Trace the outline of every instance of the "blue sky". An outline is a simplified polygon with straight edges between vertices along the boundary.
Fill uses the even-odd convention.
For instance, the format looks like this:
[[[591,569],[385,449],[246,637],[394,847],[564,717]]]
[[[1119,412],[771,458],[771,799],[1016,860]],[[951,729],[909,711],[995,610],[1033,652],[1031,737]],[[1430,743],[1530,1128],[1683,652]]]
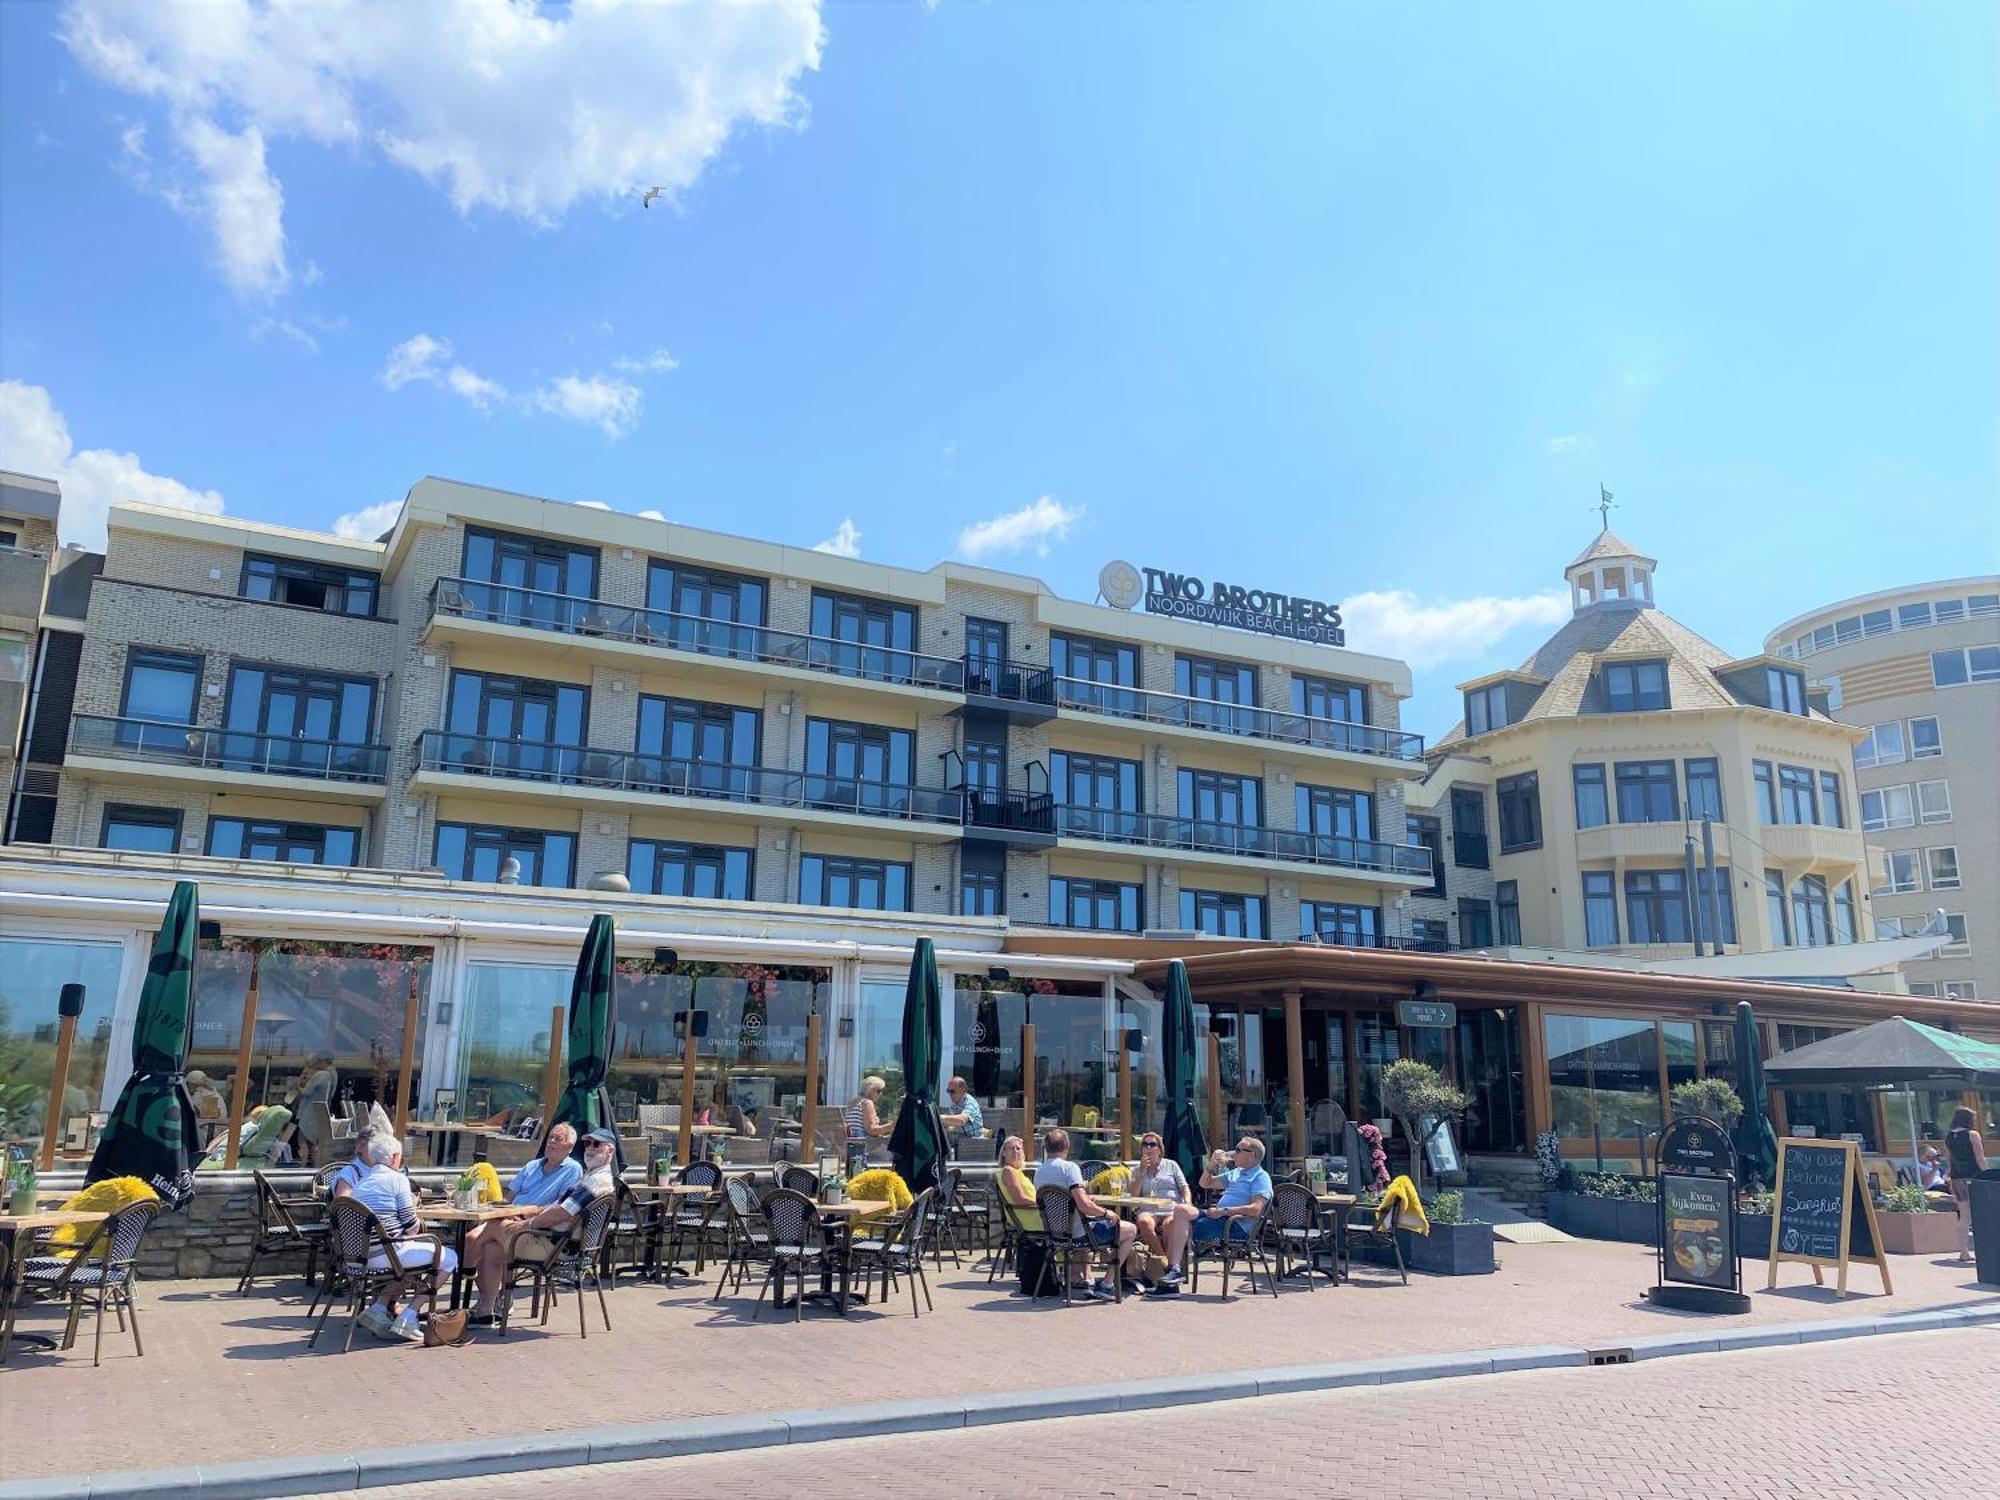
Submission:
[[[12,0],[0,22],[0,466],[59,471],[86,537],[110,500],[148,497],[323,528],[438,474],[805,544],[854,530],[862,556],[917,567],[970,551],[1083,599],[1114,555],[1350,603],[1350,645],[1411,658],[1420,686],[1405,722],[1436,735],[1456,716],[1454,682],[1523,657],[1550,627],[1561,567],[1590,537],[1599,479],[1618,495],[1614,526],[1661,558],[1661,605],[1730,650],[1750,651],[1785,616],[1850,593],[1996,567],[2000,154],[1994,107],[2000,9],[1989,5],[1479,6],[1421,14],[1328,5],[774,4],[668,15],[601,0],[509,15],[501,0],[436,0],[393,22],[327,1],[310,27],[272,17],[261,4]]]

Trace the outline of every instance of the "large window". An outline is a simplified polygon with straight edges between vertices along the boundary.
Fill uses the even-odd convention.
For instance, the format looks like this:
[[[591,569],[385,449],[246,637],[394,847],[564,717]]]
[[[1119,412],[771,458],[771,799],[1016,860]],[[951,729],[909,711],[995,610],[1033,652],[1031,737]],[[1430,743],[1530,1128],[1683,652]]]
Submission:
[[[1813,773],[1805,768],[1780,764],[1778,768],[1780,822],[1785,825],[1804,826],[1820,822]]]
[[[1446,870],[1441,820],[1434,816],[1410,814],[1406,816],[1406,838],[1409,845],[1426,848],[1429,852],[1432,880],[1430,886],[1420,889],[1416,894],[1443,896],[1446,892]]]
[[[1933,780],[1915,783],[1916,799],[1919,821],[1925,825],[1950,821],[1952,814],[1948,781],[1942,780]]]
[[[1051,636],[1051,661],[1055,676],[1105,685],[1131,688],[1137,685],[1137,653],[1135,647],[1081,636],[1057,634]]]
[[[1061,829],[1079,836],[1118,839],[1136,837],[1141,800],[1141,770],[1139,761],[1055,750],[1051,755],[1051,784],[1055,801],[1061,811]]]
[[[910,911],[910,864],[903,862],[807,854],[801,859],[800,902],[809,905],[865,910],[904,912]]]
[[[640,696],[634,749],[642,756],[652,756],[706,768],[748,768],[758,764],[761,740],[761,714],[756,710],[733,705],[647,695]],[[714,778],[718,790],[740,779],[721,775]],[[706,785],[698,774],[689,779]]]
[[[1868,832],[1915,825],[1914,802],[1908,784],[1863,791],[1861,797],[1862,828]]]
[[[1368,840],[1374,838],[1373,799],[1369,793],[1345,789],[1298,784],[1295,788],[1295,816],[1297,829],[1321,840]],[[1340,857],[1340,845],[1336,843],[1330,848],[1336,858]]]
[[[1852,944],[1858,940],[1858,924],[1854,889],[1852,882],[1843,882],[1833,890],[1833,941],[1840,944]]]
[[[1687,816],[1692,820],[1708,819],[1718,823],[1725,822],[1718,762],[1715,758],[1700,758],[1684,761],[1687,799]]]
[[[1674,761],[1619,762],[1616,766],[1616,783],[1619,821],[1627,823],[1669,822],[1680,821]]]
[[[500,585],[506,588],[594,600],[597,592],[598,553],[596,549],[573,546],[545,537],[527,536],[468,527],[465,534],[462,575],[469,580]],[[551,607],[540,602],[516,598],[504,605],[510,615],[524,609],[531,617]],[[549,615],[551,622],[567,622],[568,613],[558,610]]]
[[[1977,683],[2000,681],[2000,646],[1978,646],[1931,653],[1934,685],[1939,688]]]
[[[1137,932],[1143,928],[1141,889],[1139,884],[1056,876],[1049,880],[1049,915],[1053,925],[1089,930]]]
[[[1773,944],[1789,946],[1794,945],[1787,894],[1783,875],[1779,870],[1767,869],[1764,873],[1767,914]]]
[[[48,1111],[60,1025],[58,1004],[63,986],[74,983],[84,987],[84,1008],[76,1023],[76,1039],[57,1112],[58,1130],[104,1105],[106,1068],[114,1066],[122,1077],[127,1063],[110,1045],[124,959],[121,944],[32,937],[0,937],[0,1081],[8,1107],[0,1111],[0,1141],[39,1147]]]
[[[1753,778],[1757,798],[1759,823],[1766,826],[1777,825],[1779,819],[1775,772],[1771,762],[1759,760],[1753,762]]]
[[[239,596],[350,616],[367,617],[375,615],[379,588],[379,573],[349,569],[299,560],[246,554],[239,585]]]
[[[966,916],[1003,916],[1007,913],[1004,849],[967,844],[963,846],[960,858],[960,890],[959,913]]]
[[[1503,854],[1517,850],[1538,847],[1542,840],[1537,772],[1501,778],[1496,787],[1499,821],[1500,850]]]
[[[1508,722],[1507,682],[1500,682],[1467,691],[1464,696],[1467,731],[1468,735],[1479,735],[1505,726]]]
[[[1516,880],[1497,881],[1495,891],[1495,909],[1497,921],[1497,942],[1504,946],[1521,945],[1522,937],[1519,884]]]
[[[1828,827],[1846,827],[1846,821],[1839,774],[1832,771],[1820,771],[1819,778],[1821,820]]]
[[[105,807],[101,829],[100,848],[158,854],[178,853],[182,815],[180,810],[119,804]]]
[[[1686,943],[1692,941],[1688,923],[1687,890],[1684,872],[1676,870],[1634,870],[1625,873],[1627,939],[1632,943]]]
[[[448,703],[446,761],[457,766],[567,778],[577,774],[577,757],[570,753],[584,746],[588,719],[589,689],[576,685],[473,671],[453,670]]]
[[[1483,899],[1460,897],[1457,902],[1460,946],[1466,948],[1487,948],[1493,946],[1494,939],[1491,903]]]
[[[500,881],[509,858],[518,862],[518,884],[565,889],[573,884],[575,835],[565,832],[440,822],[436,832],[434,862],[449,878],[490,883]]]
[[[1455,863],[1468,868],[1488,868],[1490,863],[1484,794],[1478,789],[1454,787],[1450,793]]]
[[[1175,662],[1175,690],[1178,694],[1221,704],[1255,706],[1258,700],[1256,667],[1199,656],[1177,655]]]
[[[1881,857],[1881,871],[1871,890],[1871,894],[1898,894],[1915,892],[1921,889],[1917,850],[1878,850]]]
[[[809,718],[806,741],[807,796],[813,802],[835,807],[882,811],[903,811],[909,806],[913,774],[914,736],[911,731],[850,721]]]
[[[1728,867],[1717,867],[1713,884],[1714,904],[1710,904],[1711,889],[1710,872],[1704,867],[1698,867],[1696,876],[1700,929],[1706,940],[1734,944],[1738,941],[1730,873]],[[1711,924],[1711,911],[1715,923],[1719,923],[1719,930]]]
[[[1586,945],[1592,947],[1616,946],[1620,940],[1614,879],[1611,872],[1587,871],[1582,876]]]
[[[1925,716],[1910,719],[1909,724],[1911,755],[1913,759],[1933,758],[1943,754],[1939,721],[1936,716]]]
[[[1577,827],[1581,829],[1603,826],[1609,822],[1605,769],[1603,763],[1585,763],[1572,766]]]
[[[1204,770],[1184,768],[1177,772],[1177,816],[1210,826],[1211,831],[1261,827],[1262,823],[1261,782],[1258,777]]]
[[[649,563],[647,583],[648,630],[676,648],[714,655],[758,656],[766,612],[768,583],[761,579],[656,559]]]
[[[1662,661],[1643,661],[1639,662],[1605,664],[1601,671],[1606,709],[1611,712],[1626,712],[1664,709],[1669,706],[1666,663]]]
[[[380,774],[373,761],[346,747],[369,746],[374,734],[376,679],[258,665],[235,665],[231,672],[225,717],[229,735],[225,742],[228,762],[234,768],[336,776],[366,768]]]
[[[1665,1118],[1661,1072],[1663,1040],[1653,1020],[1547,1014],[1544,1020],[1552,1124],[1564,1155],[1577,1158],[1643,1160],[1646,1135],[1659,1128]],[[1674,1040],[1673,1052],[1684,1051],[1687,1065],[1693,1063],[1692,1023],[1664,1023]]]
[[[121,717],[145,723],[120,725],[119,743],[138,749],[157,752],[186,752],[187,736],[181,731],[195,722],[195,710],[202,659],[190,655],[136,647],[129,649],[120,710]],[[156,723],[171,728],[155,731],[145,726]]]
[[[1929,885],[1932,890],[1951,890],[1960,888],[1961,882],[1958,854],[1955,846],[1940,846],[1926,849],[1924,853]]]
[[[754,853],[751,849],[673,841],[634,838],[629,841],[627,875],[634,893],[746,902],[753,894]]]
[[[837,671],[879,680],[911,677],[915,663],[907,654],[916,651],[918,612],[909,605],[874,598],[814,590],[811,606],[811,634],[839,645],[814,649],[831,652],[830,665]]]
[[[1792,890],[1792,917],[1793,939],[1796,945],[1806,947],[1828,946],[1834,941],[1828,887],[1824,877],[1806,874],[1798,880]]]
[[[1856,770],[1901,763],[1907,758],[1904,726],[1901,720],[1892,720],[1869,727],[1866,736],[1853,747],[1853,762]]]
[[[1380,941],[1381,920],[1379,907],[1354,904],[1306,900],[1301,903],[1301,938],[1310,938],[1316,935],[1323,942],[1342,946],[1377,947]]]
[[[1806,714],[1803,674],[1793,670],[1768,666],[1766,670],[1766,703],[1770,708],[1796,715]]]
[[[1368,689],[1361,684],[1303,674],[1295,674],[1292,679],[1292,707],[1294,712],[1311,718],[1361,724],[1368,723]]]
[[[349,867],[359,864],[359,828],[228,817],[211,817],[206,827],[207,854],[216,857]]]
[[[1180,927],[1220,937],[1260,940],[1267,937],[1264,897],[1250,894],[1197,890],[1184,888],[1180,892]]]

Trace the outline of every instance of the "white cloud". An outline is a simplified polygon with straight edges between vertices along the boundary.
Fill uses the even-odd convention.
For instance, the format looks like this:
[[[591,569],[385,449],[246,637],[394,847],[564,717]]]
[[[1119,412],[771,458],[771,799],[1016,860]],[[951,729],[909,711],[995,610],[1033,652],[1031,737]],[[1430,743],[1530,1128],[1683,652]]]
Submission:
[[[1549,438],[1544,445],[1547,452],[1551,455],[1558,456],[1588,448],[1591,444],[1591,438],[1577,434],[1566,434]]]
[[[82,66],[111,85],[163,106],[176,140],[204,181],[200,196],[231,282],[251,294],[270,295],[289,280],[282,188],[265,164],[265,142],[289,138],[380,154],[439,186],[462,213],[487,208],[545,226],[583,202],[631,201],[653,184],[676,196],[692,185],[740,125],[800,126],[807,112],[796,85],[818,64],[823,43],[818,0],[767,0],[755,5],[654,5],[635,0],[582,0],[563,8],[503,0],[434,0],[394,6],[359,0],[285,4],[250,0],[65,0],[61,35]]]
[[[1071,528],[1085,514],[1082,506],[1064,506],[1049,496],[1042,496],[1025,507],[966,527],[959,534],[956,549],[966,557],[977,560],[996,553],[1016,552],[1032,547],[1037,556],[1047,556],[1052,542],[1065,540]]]
[[[1502,636],[1522,626],[1553,626],[1570,616],[1570,601],[1561,593],[1424,602],[1407,590],[1386,590],[1350,596],[1340,607],[1349,645],[1361,651],[1398,658],[1418,669],[1484,655]]]
[[[394,391],[414,381],[434,381],[438,376],[439,368],[450,355],[451,347],[448,341],[438,339],[426,333],[419,333],[392,348],[380,377],[383,384]]]
[[[628,382],[600,375],[585,378],[573,374],[558,377],[533,393],[532,405],[542,411],[597,425],[609,439],[618,439],[636,424],[642,405],[642,392]]]
[[[861,534],[850,516],[844,517],[833,535],[815,544],[813,550],[848,558],[859,558],[861,554],[860,544]]]
[[[277,334],[309,353],[318,353],[320,345],[313,333],[289,319],[266,316],[257,320],[251,330],[253,338],[261,339],[268,334]]]
[[[487,411],[506,398],[505,388],[497,382],[482,377],[462,365],[455,365],[446,373],[445,382],[449,389],[481,411]]]
[[[105,518],[111,504],[138,501],[217,515],[225,509],[222,496],[214,490],[196,490],[176,480],[147,472],[136,455],[101,448],[75,452],[67,425],[45,388],[16,381],[0,381],[0,468],[56,480],[62,488],[61,538],[100,550],[105,544]]]
[[[347,539],[373,541],[387,531],[394,523],[401,508],[401,501],[390,500],[337,516],[332,528],[336,535]]]
[[[614,367],[622,372],[640,374],[671,372],[678,368],[679,361],[667,350],[659,349],[642,358],[622,357],[614,361]]]

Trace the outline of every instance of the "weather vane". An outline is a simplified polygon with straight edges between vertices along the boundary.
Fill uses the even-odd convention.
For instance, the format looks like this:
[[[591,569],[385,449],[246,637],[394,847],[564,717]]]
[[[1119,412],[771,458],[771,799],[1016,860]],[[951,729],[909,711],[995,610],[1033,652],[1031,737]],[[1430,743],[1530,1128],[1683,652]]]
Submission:
[[[1608,513],[1610,509],[1616,508],[1612,493],[1607,490],[1600,481],[1600,502],[1594,507],[1600,511],[1602,526],[1602,530],[1608,531]]]

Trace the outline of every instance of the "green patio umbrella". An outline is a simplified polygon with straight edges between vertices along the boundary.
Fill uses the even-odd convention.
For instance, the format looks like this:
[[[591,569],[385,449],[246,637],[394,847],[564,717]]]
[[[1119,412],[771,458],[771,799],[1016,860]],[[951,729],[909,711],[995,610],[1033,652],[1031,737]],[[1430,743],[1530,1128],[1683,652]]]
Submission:
[[[889,1145],[895,1168],[913,1194],[941,1185],[944,1153],[943,1131],[935,1096],[941,1063],[941,997],[932,939],[920,938],[915,945],[905,997],[902,1024],[902,1058],[906,1090]]]
[[[1757,1024],[1751,1004],[1745,1000],[1737,1005],[1735,1048],[1736,1087],[1745,1109],[1736,1126],[1733,1139],[1746,1186],[1759,1187],[1773,1184],[1776,1176],[1777,1146],[1768,1111],[1769,1099]]]
[[[1163,1017],[1164,1042],[1163,1057],[1166,1111],[1162,1138],[1165,1156],[1178,1163],[1191,1184],[1199,1180],[1208,1148],[1195,1100],[1197,1062],[1194,1006],[1184,963],[1177,959],[1170,961]]]
[[[199,1121],[186,1084],[185,1067],[192,1029],[193,973],[199,922],[197,884],[185,881],[176,883],[154,943],[134,1025],[132,1069],[102,1134],[85,1177],[86,1185],[114,1177],[131,1176],[147,1181],[170,1211],[184,1206],[193,1196],[193,1159],[198,1153]]]
[[[566,1034],[567,1080],[543,1136],[558,1123],[570,1123],[579,1135],[575,1153],[581,1159],[584,1135],[598,1128],[612,1125],[614,1117],[606,1083],[616,1025],[614,988],[615,934],[613,918],[601,912],[593,917],[580,951],[572,982]],[[622,1147],[618,1149],[617,1168],[624,1169]]]

